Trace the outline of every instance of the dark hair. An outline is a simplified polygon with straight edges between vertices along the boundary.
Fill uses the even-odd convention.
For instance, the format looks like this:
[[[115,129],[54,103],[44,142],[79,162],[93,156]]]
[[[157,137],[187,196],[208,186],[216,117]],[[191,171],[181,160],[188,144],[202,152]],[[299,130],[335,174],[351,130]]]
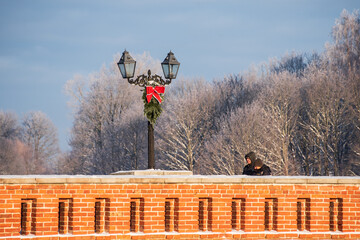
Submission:
[[[255,161],[256,157],[256,156],[254,152],[250,152],[245,155],[245,159],[248,158],[253,162]]]
[[[263,165],[263,163],[261,159],[257,158],[255,161],[254,166],[257,167],[262,167]]]

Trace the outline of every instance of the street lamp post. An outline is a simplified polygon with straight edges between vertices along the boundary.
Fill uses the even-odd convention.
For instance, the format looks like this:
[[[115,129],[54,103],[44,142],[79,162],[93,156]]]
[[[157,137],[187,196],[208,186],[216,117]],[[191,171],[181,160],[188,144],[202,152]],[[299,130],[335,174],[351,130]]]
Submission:
[[[165,85],[169,85],[172,80],[176,78],[180,64],[176,59],[174,55],[171,51],[169,52],[164,60],[161,64],[164,74],[165,80],[160,76],[155,74],[151,76],[151,72],[149,69],[147,75],[143,74],[138,76],[134,79],[135,70],[136,66],[136,61],[131,57],[129,53],[125,50],[122,54],[121,58],[117,64],[121,73],[122,77],[127,79],[130,84],[137,85],[144,88],[144,100],[145,108],[144,112],[148,119],[148,169],[154,169],[155,167],[154,135],[154,126],[156,119],[161,113],[161,109],[160,105],[162,101],[162,96],[165,90]],[[151,110],[147,111],[145,110],[149,108],[149,106],[152,106]]]

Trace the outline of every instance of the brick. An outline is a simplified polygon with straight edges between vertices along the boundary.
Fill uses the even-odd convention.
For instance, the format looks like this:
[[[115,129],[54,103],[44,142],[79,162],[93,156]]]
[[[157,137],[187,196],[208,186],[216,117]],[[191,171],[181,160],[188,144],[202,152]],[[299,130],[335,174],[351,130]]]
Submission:
[[[119,184],[110,184],[104,176],[104,180],[95,179],[93,183],[89,177],[85,180],[81,178],[61,183],[64,178],[53,180],[40,179],[39,184],[28,184],[31,179],[17,185],[0,185],[0,237],[18,236],[20,227],[21,209],[20,201],[25,198],[36,199],[34,210],[36,225],[36,235],[42,235],[41,239],[46,239],[46,235],[57,235],[58,208],[59,198],[73,199],[72,214],[73,236],[48,237],[55,239],[191,239],[252,239],[265,238],[280,239],[284,238],[299,239],[355,239],[359,237],[360,207],[360,181],[356,181],[352,185],[338,184],[336,180],[297,179],[293,181],[286,182],[286,178],[270,178],[265,181],[258,179],[247,179],[245,184],[238,184],[246,179],[232,179],[213,180],[208,176],[206,181],[196,178],[187,177],[187,181],[181,181],[177,178],[169,181],[155,178],[147,182],[145,177],[140,180],[134,178],[127,182],[122,179]],[[304,234],[280,232],[297,231],[297,198],[310,198],[311,232]],[[130,198],[143,198],[144,213],[142,218],[145,234],[130,234]],[[165,198],[178,198],[177,215],[177,224],[179,233],[163,234],[165,227]],[[94,235],[95,205],[95,198],[109,198],[108,206],[101,211],[108,211],[106,219],[101,220],[100,224],[107,224],[108,231],[113,235]],[[347,234],[329,233],[330,225],[330,205],[331,199],[342,199],[342,224],[338,224]],[[245,231],[230,235],[233,212],[231,205],[234,198],[245,199],[242,211],[244,211],[242,219]],[[269,212],[270,216],[276,215],[278,232],[264,233],[255,233],[264,230],[265,216],[265,198],[277,198],[277,209]],[[204,210],[207,216],[213,232],[200,233],[198,224],[199,210],[199,198],[212,199],[210,207]],[[354,232],[355,236],[350,236],[350,232]],[[16,178],[10,181],[17,182]]]

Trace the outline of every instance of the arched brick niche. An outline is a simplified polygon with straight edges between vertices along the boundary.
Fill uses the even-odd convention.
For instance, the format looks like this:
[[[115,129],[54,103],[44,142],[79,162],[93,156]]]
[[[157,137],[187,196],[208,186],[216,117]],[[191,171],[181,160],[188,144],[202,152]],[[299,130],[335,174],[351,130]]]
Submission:
[[[104,239],[269,239],[360,239],[360,177],[265,177],[261,178],[245,176],[175,176],[171,175],[155,176],[145,176],[116,175],[112,176],[0,176],[0,239],[67,239],[99,240]]]

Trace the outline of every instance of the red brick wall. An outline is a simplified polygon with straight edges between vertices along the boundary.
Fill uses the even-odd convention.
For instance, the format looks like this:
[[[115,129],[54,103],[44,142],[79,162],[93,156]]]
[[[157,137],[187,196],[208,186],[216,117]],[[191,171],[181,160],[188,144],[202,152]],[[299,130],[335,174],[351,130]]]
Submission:
[[[160,177],[103,176],[91,177],[36,177],[0,177],[0,239],[174,239],[350,239],[360,239],[360,178],[283,178],[279,177],[263,178],[214,176],[214,177],[189,176],[175,177],[170,176]]]

